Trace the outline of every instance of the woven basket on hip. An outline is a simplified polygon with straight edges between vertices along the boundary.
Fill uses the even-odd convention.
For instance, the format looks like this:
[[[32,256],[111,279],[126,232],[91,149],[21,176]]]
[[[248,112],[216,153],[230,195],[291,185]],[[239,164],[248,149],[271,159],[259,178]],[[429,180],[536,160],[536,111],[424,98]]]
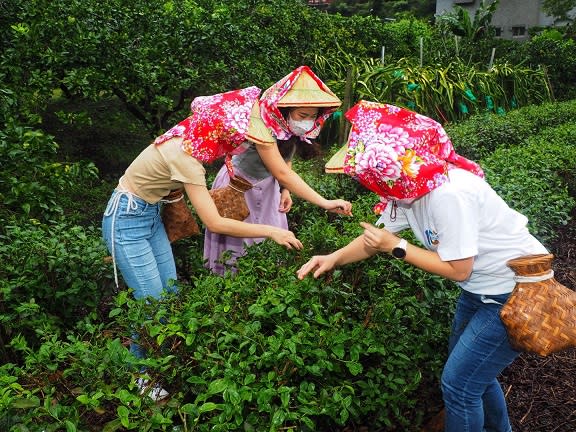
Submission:
[[[253,186],[250,182],[243,178],[238,176],[233,176],[227,186],[209,191],[219,212],[222,217],[229,218],[242,221],[248,217],[250,213],[245,198],[244,193],[252,188]]]
[[[551,267],[554,256],[550,254],[524,256],[508,261],[507,265],[516,273],[516,285],[508,300],[501,309],[500,315],[503,322],[506,327],[511,344],[516,350],[531,352],[544,356],[576,346],[576,292],[559,283],[554,279]]]
[[[175,190],[163,198],[164,204],[162,210],[162,219],[166,232],[171,243],[180,239],[199,234],[200,230],[198,225],[190,209],[185,202],[182,190]]]

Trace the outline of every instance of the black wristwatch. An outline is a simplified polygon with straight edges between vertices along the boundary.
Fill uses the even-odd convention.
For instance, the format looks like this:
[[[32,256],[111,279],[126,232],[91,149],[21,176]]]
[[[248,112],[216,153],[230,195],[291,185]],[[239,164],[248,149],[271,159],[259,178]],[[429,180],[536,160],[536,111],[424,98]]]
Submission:
[[[406,250],[408,242],[404,239],[400,239],[402,240],[393,248],[391,252],[392,256],[398,259],[404,259],[406,255]]]

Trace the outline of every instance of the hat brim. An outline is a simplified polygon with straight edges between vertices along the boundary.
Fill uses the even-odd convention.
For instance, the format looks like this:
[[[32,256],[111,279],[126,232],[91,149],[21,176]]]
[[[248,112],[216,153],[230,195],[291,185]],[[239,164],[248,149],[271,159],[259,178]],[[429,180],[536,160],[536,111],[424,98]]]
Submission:
[[[325,165],[325,172],[331,174],[344,174],[344,165],[348,147],[347,143],[341,147],[329,160]]]
[[[277,103],[277,107],[311,106],[309,107],[330,107],[334,108],[339,107],[342,103],[338,97],[316,77],[312,77],[313,72],[305,68],[294,82],[291,87],[281,99]]]
[[[295,89],[289,91],[277,104],[278,107],[302,107],[335,108],[339,107],[341,103],[340,99],[319,89]]]
[[[262,120],[260,113],[259,103],[260,102],[256,101],[253,106],[251,111],[248,129],[246,133],[246,139],[257,144],[264,145],[272,145],[276,143],[276,139],[272,135],[271,131],[266,126]]]

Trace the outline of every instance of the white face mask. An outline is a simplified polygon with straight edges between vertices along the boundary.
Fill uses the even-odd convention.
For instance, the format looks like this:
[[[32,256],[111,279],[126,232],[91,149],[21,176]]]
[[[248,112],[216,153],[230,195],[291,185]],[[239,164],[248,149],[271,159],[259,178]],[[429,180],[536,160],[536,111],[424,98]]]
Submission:
[[[303,136],[308,132],[313,129],[315,122],[314,120],[293,120],[290,116],[288,119],[288,124],[290,131],[294,134],[298,136]]]

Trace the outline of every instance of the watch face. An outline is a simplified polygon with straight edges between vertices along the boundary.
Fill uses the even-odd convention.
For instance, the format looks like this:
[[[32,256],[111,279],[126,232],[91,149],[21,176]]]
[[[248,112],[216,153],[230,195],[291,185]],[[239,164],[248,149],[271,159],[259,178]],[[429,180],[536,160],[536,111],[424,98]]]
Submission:
[[[402,259],[406,256],[406,250],[402,248],[397,247],[392,250],[392,254],[395,258]]]

